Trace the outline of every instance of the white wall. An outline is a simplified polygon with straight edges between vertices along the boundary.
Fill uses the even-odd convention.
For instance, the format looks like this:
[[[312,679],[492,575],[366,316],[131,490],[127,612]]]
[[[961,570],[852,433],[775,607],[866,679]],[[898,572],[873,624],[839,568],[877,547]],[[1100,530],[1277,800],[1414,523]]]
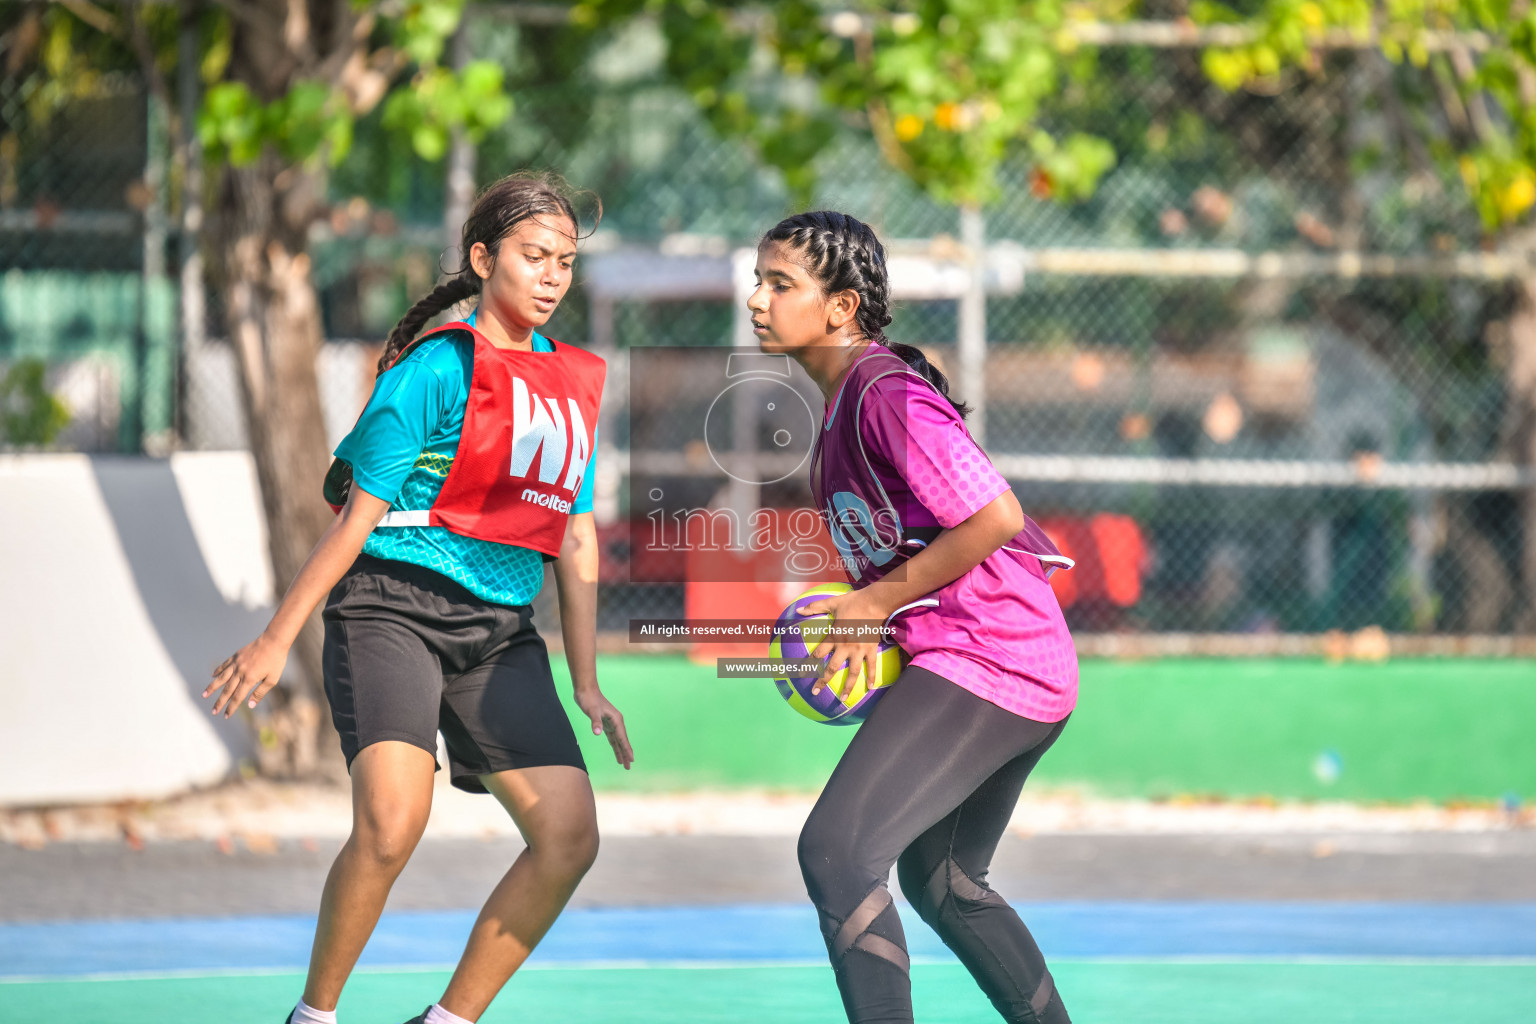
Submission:
[[[239,720],[215,720],[199,695],[213,666],[258,633],[270,612],[272,585],[265,554],[265,530],[252,462],[245,452],[182,453],[169,460],[61,455],[0,455],[0,805],[27,805],[156,797],[219,781],[249,753],[249,729]]]

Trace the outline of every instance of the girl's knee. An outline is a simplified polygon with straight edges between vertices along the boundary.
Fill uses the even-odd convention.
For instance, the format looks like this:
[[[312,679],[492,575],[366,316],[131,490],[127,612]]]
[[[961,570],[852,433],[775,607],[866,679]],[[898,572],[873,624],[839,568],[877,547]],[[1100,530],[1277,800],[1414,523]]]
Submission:
[[[350,842],[354,850],[380,866],[399,870],[409,858],[425,829],[425,815],[418,816],[406,810],[372,815],[359,815],[355,822]]]
[[[595,862],[599,849],[599,836],[595,817],[579,816],[571,819],[549,824],[527,837],[531,853],[549,870],[576,878],[584,876]]]
[[[817,826],[816,818],[814,814],[804,823],[797,842],[797,856],[802,874],[809,883],[813,874],[819,871],[830,858],[824,838]]]
[[[852,839],[845,824],[828,820],[827,816],[812,813],[802,828],[797,845],[797,855],[803,878],[814,899],[817,893],[845,888],[835,883],[844,875],[859,871],[858,860]]]
[[[598,854],[600,843],[596,822],[593,820],[582,825],[563,838],[563,852],[566,862],[578,876],[584,876],[594,864]]]

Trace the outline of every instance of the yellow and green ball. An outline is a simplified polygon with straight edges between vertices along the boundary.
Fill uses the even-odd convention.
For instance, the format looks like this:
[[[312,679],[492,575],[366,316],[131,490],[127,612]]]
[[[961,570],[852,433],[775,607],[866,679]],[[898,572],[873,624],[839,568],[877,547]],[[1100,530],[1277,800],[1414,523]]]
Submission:
[[[817,695],[811,692],[816,675],[774,679],[778,690],[792,708],[810,720],[830,725],[857,725],[865,719],[876,702],[896,679],[904,667],[903,651],[893,643],[881,642],[878,649],[876,678],[867,679],[862,665],[850,684],[848,666],[841,667]],[[802,615],[800,609],[817,601],[847,593],[854,588],[845,583],[828,583],[811,588],[800,595],[780,613],[769,653],[772,658],[805,659],[821,641],[832,619],[828,614]]]

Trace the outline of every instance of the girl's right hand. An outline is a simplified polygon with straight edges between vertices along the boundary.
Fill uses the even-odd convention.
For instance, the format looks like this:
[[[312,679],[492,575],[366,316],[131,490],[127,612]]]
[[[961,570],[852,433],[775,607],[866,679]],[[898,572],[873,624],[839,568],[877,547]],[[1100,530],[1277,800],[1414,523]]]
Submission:
[[[628,738],[623,716],[594,684],[589,688],[578,688],[575,694],[576,703],[591,721],[593,734],[607,736],[618,763],[626,770],[630,769],[634,761],[634,754]]]
[[[225,719],[230,718],[241,700],[249,698],[248,706],[252,708],[280,681],[290,646],[263,634],[227,659],[214,670],[212,681],[202,694],[204,699],[219,690],[211,713],[217,716],[222,709]]]

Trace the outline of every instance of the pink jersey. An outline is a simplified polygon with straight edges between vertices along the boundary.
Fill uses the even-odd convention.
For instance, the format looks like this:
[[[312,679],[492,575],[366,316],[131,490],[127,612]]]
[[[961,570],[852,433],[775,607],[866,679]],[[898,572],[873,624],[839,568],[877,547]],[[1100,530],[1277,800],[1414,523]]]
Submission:
[[[855,587],[865,586],[897,568],[945,529],[953,528],[1010,488],[971,436],[951,404],[929,382],[883,345],[870,344],[851,366],[828,407],[812,454],[811,489]],[[1072,565],[1028,516],[1023,530],[972,570],[892,616],[897,641],[912,661],[1015,714],[1043,722],[1058,722],[1075,708],[1078,677],[1076,650],[1048,579],[1049,572]]]

